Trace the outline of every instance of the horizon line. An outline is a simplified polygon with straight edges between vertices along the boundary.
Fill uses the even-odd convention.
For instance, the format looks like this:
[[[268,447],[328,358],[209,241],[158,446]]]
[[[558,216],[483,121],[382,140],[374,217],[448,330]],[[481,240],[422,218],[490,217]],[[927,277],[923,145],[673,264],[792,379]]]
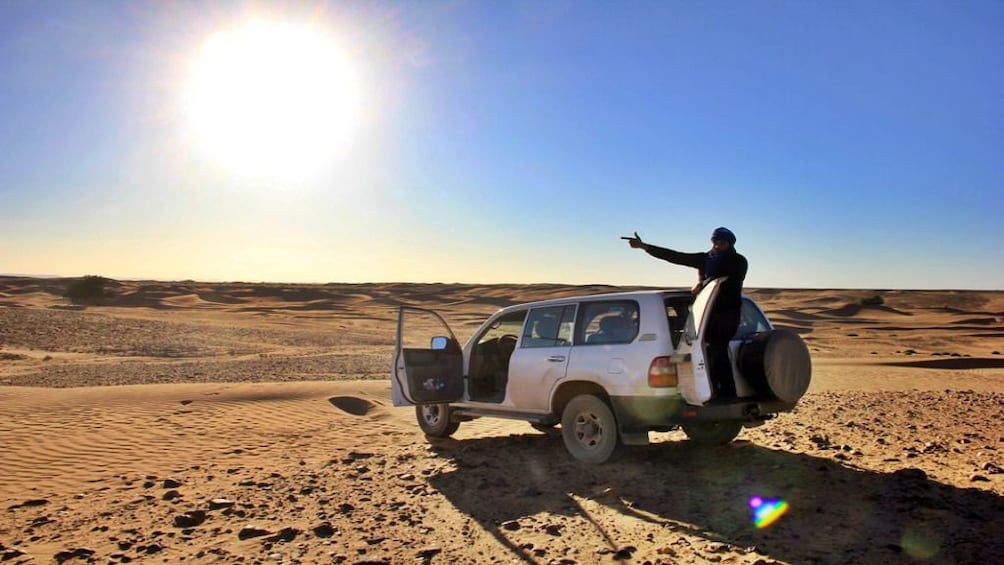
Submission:
[[[637,284],[620,284],[596,282],[590,283],[546,282],[505,282],[415,281],[399,280],[355,282],[339,281],[313,282],[269,281],[206,279],[161,279],[153,278],[109,277],[101,275],[47,275],[12,273],[0,273],[0,278],[33,279],[46,280],[78,279],[87,276],[100,276],[111,281],[140,283],[144,282],[186,284],[196,283],[209,284],[289,285],[316,286],[346,285],[400,285],[415,284],[432,285],[499,286],[561,286],[572,287],[603,286],[619,288],[664,289],[680,290],[688,286],[672,286]],[[1004,292],[1004,288],[999,289],[987,288],[904,288],[882,287],[829,287],[781,286],[744,286],[744,291],[769,290],[818,291],[924,292]]]

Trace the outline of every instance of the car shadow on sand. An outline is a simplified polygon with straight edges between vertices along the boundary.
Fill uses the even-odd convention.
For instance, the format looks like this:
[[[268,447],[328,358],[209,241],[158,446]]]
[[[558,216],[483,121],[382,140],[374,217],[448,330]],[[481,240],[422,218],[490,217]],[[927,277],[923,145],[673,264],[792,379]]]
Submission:
[[[703,551],[719,542],[736,547],[711,551],[741,551],[791,563],[1004,563],[1004,498],[990,491],[946,485],[928,477],[922,470],[909,467],[890,473],[862,469],[828,458],[767,448],[742,440],[721,447],[701,448],[683,440],[624,450],[618,458],[602,466],[583,465],[569,458],[561,444],[560,435],[554,433],[458,440],[437,440],[433,447],[439,455],[453,460],[457,469],[430,477],[430,482],[460,511],[470,516],[522,561],[532,563],[540,557],[519,541],[521,522],[544,512],[566,517],[595,531],[588,536],[607,548],[585,548],[599,559],[627,559],[643,540],[627,538],[592,515],[582,504],[589,500],[629,517],[650,523],[658,533],[647,542],[657,548],[668,547],[684,534],[708,540],[694,549]],[[788,511],[769,527],[756,528],[752,507],[759,501],[785,500]],[[544,530],[554,536],[564,535],[561,524]]]

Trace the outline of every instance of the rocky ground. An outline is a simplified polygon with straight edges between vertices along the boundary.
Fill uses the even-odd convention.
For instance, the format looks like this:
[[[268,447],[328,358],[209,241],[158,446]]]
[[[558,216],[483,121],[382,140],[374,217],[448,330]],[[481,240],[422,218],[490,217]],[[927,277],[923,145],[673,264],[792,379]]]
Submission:
[[[796,409],[720,448],[696,448],[679,432],[653,434],[653,446],[627,449],[608,465],[588,467],[568,458],[558,432],[540,433],[522,422],[485,419],[464,423],[453,439],[428,441],[419,432],[410,409],[389,407],[388,348],[393,347],[394,309],[380,300],[388,288],[356,286],[348,299],[331,289],[294,292],[239,287],[200,293],[143,290],[146,302],[67,310],[54,293],[9,282],[0,289],[0,381],[0,522],[0,563],[222,562],[227,563],[992,563],[1004,561],[1004,372],[1000,369],[1002,293],[887,293],[882,308],[859,306],[865,291],[763,292],[759,299],[771,316],[809,337],[816,366],[812,388]],[[420,285],[408,294],[416,304],[440,304],[453,323],[467,329],[508,295],[525,298],[577,291],[558,287],[477,289]],[[778,508],[778,520],[757,528],[755,509]]]

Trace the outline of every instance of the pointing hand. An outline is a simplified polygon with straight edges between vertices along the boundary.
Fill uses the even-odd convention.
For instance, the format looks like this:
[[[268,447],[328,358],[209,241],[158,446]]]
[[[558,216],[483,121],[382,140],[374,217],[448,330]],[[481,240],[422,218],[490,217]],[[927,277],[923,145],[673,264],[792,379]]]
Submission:
[[[631,248],[640,248],[644,247],[644,243],[636,231],[633,236],[622,236],[621,239],[627,240]]]

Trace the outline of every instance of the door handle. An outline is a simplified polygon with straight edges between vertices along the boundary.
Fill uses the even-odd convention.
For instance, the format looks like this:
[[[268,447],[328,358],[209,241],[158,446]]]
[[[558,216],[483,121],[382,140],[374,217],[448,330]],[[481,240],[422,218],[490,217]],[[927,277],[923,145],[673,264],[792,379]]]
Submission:
[[[567,358],[563,355],[553,355],[548,358],[548,361],[553,362],[564,362]]]

